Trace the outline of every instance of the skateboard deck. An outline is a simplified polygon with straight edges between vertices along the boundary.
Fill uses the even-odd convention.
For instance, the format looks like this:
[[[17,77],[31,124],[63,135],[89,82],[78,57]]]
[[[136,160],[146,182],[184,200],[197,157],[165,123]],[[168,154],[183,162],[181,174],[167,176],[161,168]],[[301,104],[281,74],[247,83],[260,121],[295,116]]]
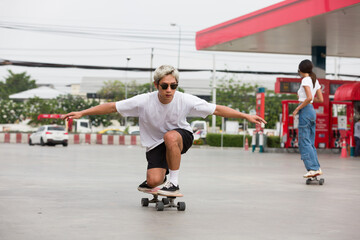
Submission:
[[[185,202],[179,202],[175,203],[176,196],[177,197],[184,197],[182,196],[184,195],[180,194],[173,196],[169,196],[158,194],[157,190],[159,190],[159,188],[154,188],[148,191],[140,191],[147,194],[151,194],[153,197],[152,199],[146,198],[142,198],[141,201],[141,206],[146,207],[154,203],[157,211],[163,211],[165,207],[166,208],[177,208],[178,211],[185,211],[186,207],[186,206]],[[160,196],[162,197],[161,201],[159,197]]]
[[[312,184],[316,184],[323,185],[325,181],[325,179],[323,178],[319,178],[318,180],[318,176],[320,175],[313,177],[311,177],[306,179],[306,184],[308,185]]]

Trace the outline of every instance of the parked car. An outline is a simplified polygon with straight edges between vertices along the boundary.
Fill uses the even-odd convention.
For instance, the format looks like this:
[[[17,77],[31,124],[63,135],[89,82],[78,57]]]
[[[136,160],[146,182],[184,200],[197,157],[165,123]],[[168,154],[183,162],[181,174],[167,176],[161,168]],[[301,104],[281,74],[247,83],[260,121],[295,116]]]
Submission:
[[[204,138],[204,130],[197,130],[197,131],[193,133],[194,139],[195,140],[202,139],[200,138],[205,139],[206,135],[205,136]]]
[[[113,129],[107,128],[109,129],[105,129],[98,132],[98,134],[102,134],[113,135],[124,135],[124,132],[122,130],[118,129]]]
[[[64,127],[55,125],[45,125],[40,127],[39,127],[37,131],[31,134],[29,138],[29,145],[31,146],[35,144],[40,144],[41,146],[48,145],[52,145],[61,144],[65,147],[68,146],[68,134],[65,129]]]
[[[140,135],[140,131],[136,130],[135,131],[131,131],[130,134],[131,135]]]
[[[205,139],[207,134],[207,125],[206,121],[196,120],[192,122],[191,123],[191,127],[193,130],[194,136],[194,140],[201,139],[199,138]]]

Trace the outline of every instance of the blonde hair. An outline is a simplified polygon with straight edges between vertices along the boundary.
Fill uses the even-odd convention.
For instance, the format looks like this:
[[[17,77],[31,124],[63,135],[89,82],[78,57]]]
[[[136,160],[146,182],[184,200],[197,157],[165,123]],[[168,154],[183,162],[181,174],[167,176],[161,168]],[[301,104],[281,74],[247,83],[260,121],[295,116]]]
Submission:
[[[176,80],[177,84],[179,80],[179,73],[177,69],[172,66],[168,65],[162,65],[155,70],[154,75],[154,80],[155,84],[159,84],[160,80],[164,77],[168,75],[173,75]]]

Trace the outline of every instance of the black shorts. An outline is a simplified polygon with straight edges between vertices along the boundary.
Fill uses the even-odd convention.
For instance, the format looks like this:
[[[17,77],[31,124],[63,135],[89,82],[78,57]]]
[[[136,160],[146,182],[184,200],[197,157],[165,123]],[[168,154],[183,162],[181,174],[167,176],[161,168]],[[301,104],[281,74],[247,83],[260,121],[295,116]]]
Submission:
[[[166,169],[168,174],[168,165],[166,159],[166,147],[164,141],[163,143],[159,145],[153,149],[147,152],[146,153],[146,157],[148,162],[148,166],[147,169],[158,168],[162,168]],[[178,128],[173,130],[177,131],[182,136],[183,144],[183,149],[181,153],[182,154],[186,153],[191,146],[192,146],[193,140],[193,134],[190,132],[186,130]]]

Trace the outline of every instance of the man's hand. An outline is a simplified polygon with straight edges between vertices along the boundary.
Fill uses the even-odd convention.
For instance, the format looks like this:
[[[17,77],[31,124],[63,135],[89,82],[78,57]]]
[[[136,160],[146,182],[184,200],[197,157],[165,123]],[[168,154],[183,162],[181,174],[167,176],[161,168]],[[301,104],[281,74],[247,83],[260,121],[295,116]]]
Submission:
[[[62,118],[63,120],[67,120],[68,121],[70,119],[78,119],[82,117],[83,116],[81,112],[73,112],[69,113],[63,116]]]
[[[84,116],[93,115],[100,115],[109,114],[117,111],[115,102],[108,102],[110,103],[106,103],[96,106],[77,112],[71,112],[67,114],[66,114],[61,118],[64,120],[74,119],[78,119]]]
[[[264,123],[265,124],[267,123],[264,119],[259,116],[255,115],[247,115],[246,120],[247,118],[247,121],[258,124]]]

